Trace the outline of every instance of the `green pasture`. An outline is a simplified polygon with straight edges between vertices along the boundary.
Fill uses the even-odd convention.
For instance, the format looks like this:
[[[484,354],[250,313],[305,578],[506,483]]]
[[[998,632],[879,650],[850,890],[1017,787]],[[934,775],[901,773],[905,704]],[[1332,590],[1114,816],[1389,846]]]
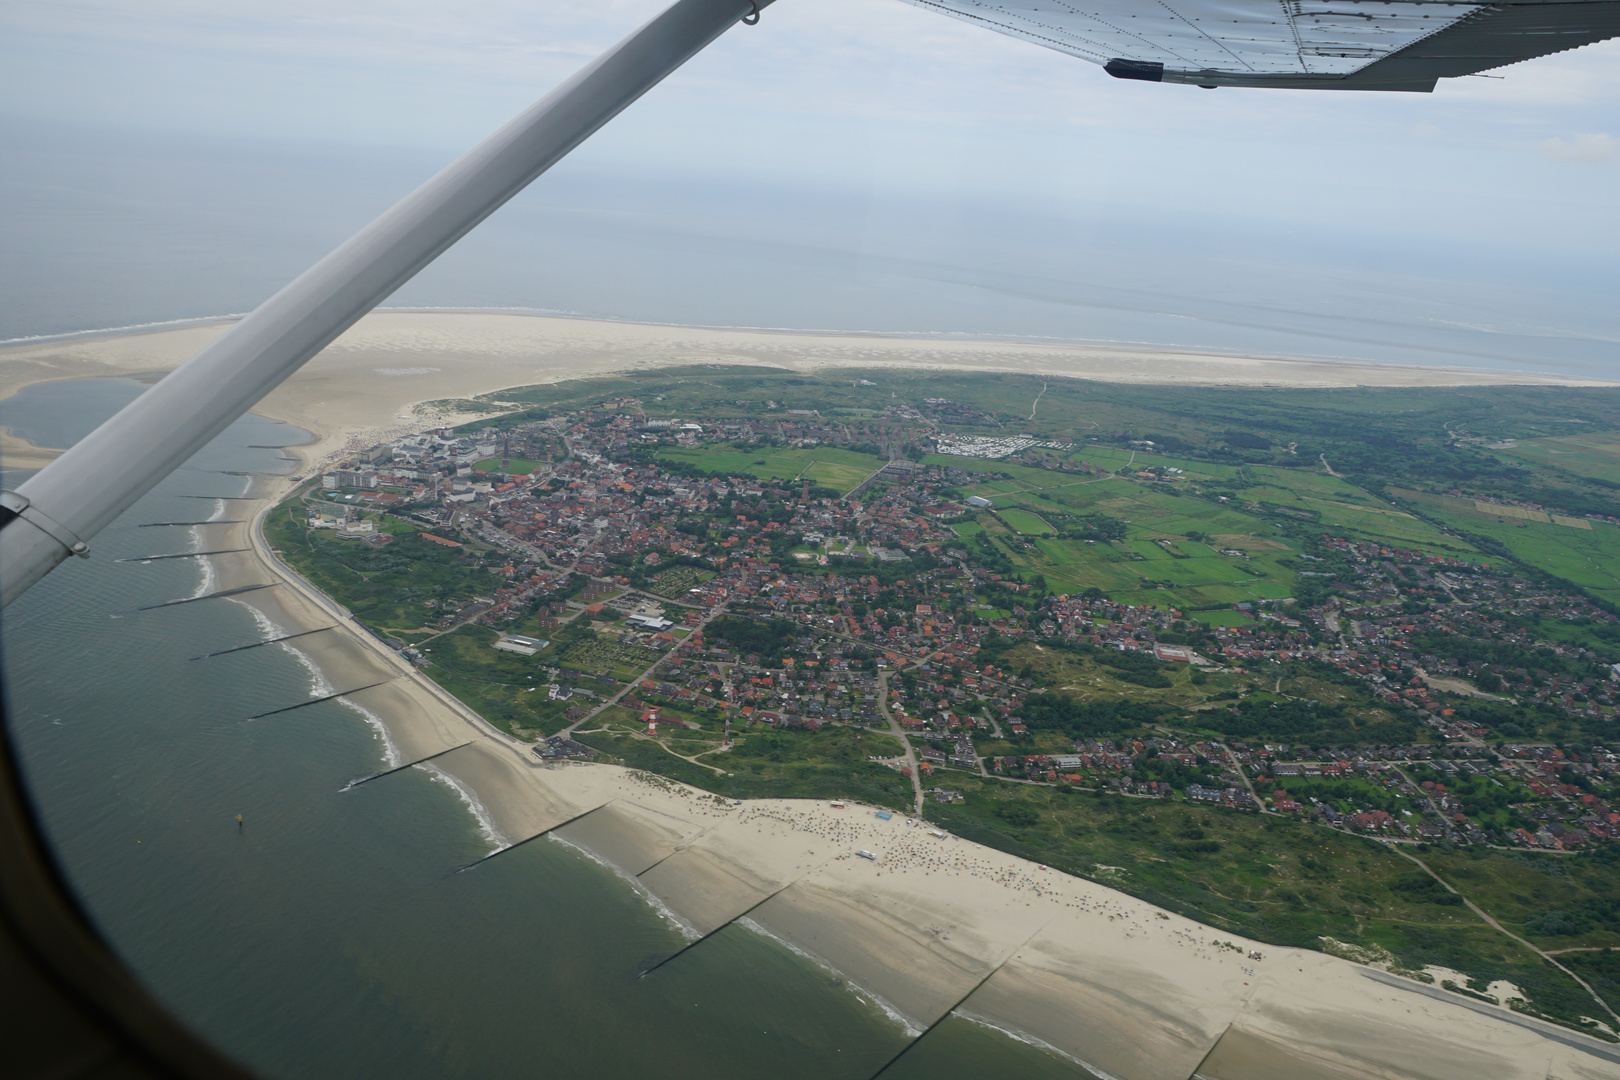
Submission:
[[[1259,466],[1244,466],[1244,476],[1257,482],[1241,491],[1239,498],[1292,508],[1315,515],[1307,522],[1333,534],[1354,536],[1437,554],[1455,555],[1474,552],[1470,544],[1444,534],[1426,522],[1341,479],[1310,471]]]
[[[1143,450],[1129,451],[1100,446],[1083,446],[1070,455],[1072,460],[1081,461],[1112,472],[1128,467],[1145,470],[1156,467],[1181,469],[1189,480],[1202,479],[1230,480],[1238,476],[1239,466],[1188,459]]]
[[[489,458],[475,463],[472,467],[475,471],[490,473],[507,473],[513,475],[527,475],[545,463],[535,460],[515,458],[507,460],[504,464],[501,458]]]
[[[730,475],[749,475],[764,479],[788,480],[803,479],[845,493],[882,467],[886,462],[877,456],[836,448],[785,449],[765,448],[754,450],[703,447],[699,448],[664,448],[657,454],[661,460],[682,462],[708,472]]]
[[[1297,548],[1279,527],[1233,506],[1118,479],[1011,491],[1015,483],[1003,481],[979,486],[976,490],[999,498],[999,520],[986,517],[986,528],[998,534],[1004,525],[1027,535],[1003,548],[1021,571],[1042,574],[1055,592],[1072,592],[1094,587],[1123,602],[1196,607],[1284,597],[1292,595],[1295,575],[1278,562]],[[1061,540],[1042,531],[1032,534],[1028,517],[1038,513],[1043,521],[1063,529],[1066,515],[1102,514],[1126,523],[1127,539],[1118,543]],[[1184,538],[1194,531],[1215,535],[1220,546],[1240,546],[1254,557],[1244,561],[1220,556],[1210,546]],[[1050,478],[1062,475],[1025,468],[1021,487],[1033,474]],[[1277,489],[1284,498],[1294,497],[1285,489]]]
[[[1188,612],[1189,617],[1211,627],[1232,627],[1252,625],[1255,621],[1243,613],[1231,608],[1213,610]]]
[[[1173,541],[1179,558],[1149,539],[1135,537],[1114,543],[1040,537],[1010,547],[1007,554],[1023,572],[1045,576],[1049,587],[1061,594],[1097,587],[1117,601],[1158,606],[1196,607],[1292,596],[1294,574],[1275,562],[1289,552],[1266,553],[1246,562],[1214,555],[1205,545]]]
[[[1002,473],[1012,478],[1014,483],[999,482],[992,490],[997,491],[1038,489],[1079,482],[1088,479],[1084,476],[1001,461],[929,453],[921,459],[924,464],[939,465],[973,473],[986,474]],[[973,493],[981,493],[975,488]]]
[[[1497,455],[1521,460],[1611,482],[1620,482],[1620,435],[1611,431],[1583,435],[1526,440],[1511,448],[1493,450]]]
[[[1028,535],[1051,535],[1057,531],[1037,514],[1025,510],[1005,509],[1000,512],[1001,518],[1018,533]]]
[[[1341,478],[1306,468],[1283,468],[1270,466],[1246,465],[1239,470],[1241,479],[1259,487],[1267,486],[1285,489],[1303,497],[1325,498],[1344,502],[1386,505],[1375,496]]]
[[[1532,565],[1586,588],[1612,602],[1620,602],[1620,528],[1601,522],[1593,522],[1590,529],[1512,518],[1494,518],[1475,512],[1460,513],[1452,510],[1436,508],[1436,517],[1473,532],[1490,536],[1501,542],[1517,557]]]

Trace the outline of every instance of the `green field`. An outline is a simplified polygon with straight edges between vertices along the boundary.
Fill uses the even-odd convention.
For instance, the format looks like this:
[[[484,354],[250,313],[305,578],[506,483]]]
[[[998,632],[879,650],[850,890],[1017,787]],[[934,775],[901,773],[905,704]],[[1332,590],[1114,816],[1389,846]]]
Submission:
[[[1540,521],[1479,508],[1471,501],[1404,490],[1400,494],[1456,528],[1489,537],[1506,546],[1517,558],[1592,591],[1609,602],[1620,603],[1620,529],[1608,523],[1564,518],[1577,524],[1560,524],[1556,520]]]
[[[515,458],[507,460],[503,463],[503,459],[497,458],[492,458],[474,463],[472,468],[477,471],[489,473],[507,473],[513,475],[527,475],[545,463],[539,461]]]
[[[1495,450],[1498,455],[1620,484],[1620,437],[1612,432],[1597,432],[1591,434],[1526,440],[1511,448]]]
[[[1130,451],[1100,446],[1085,446],[1070,455],[1072,460],[1083,462],[1112,473],[1127,468],[1146,470],[1156,467],[1181,469],[1188,480],[1216,479],[1229,480],[1237,477],[1240,467],[1166,455],[1142,450]]]
[[[1234,608],[1190,612],[1188,617],[1208,626],[1217,627],[1229,627],[1251,625],[1256,621]]]
[[[664,448],[657,451],[659,460],[683,463],[711,473],[727,475],[749,475],[764,479],[790,480],[801,479],[845,493],[882,467],[886,462],[877,456],[836,448],[789,449],[773,448],[743,450],[727,447]]]
[[[1470,546],[1374,495],[1342,479],[1311,471],[1248,466],[1242,472],[1253,484],[1241,490],[1241,499],[1263,504],[1271,504],[1309,515],[1311,522],[1338,535],[1364,538],[1449,556],[1472,551]]]
[[[1051,535],[1057,531],[1049,524],[1036,514],[1025,510],[1008,509],[1000,512],[1000,518],[1018,533],[1028,535]]]
[[[997,540],[1020,571],[1045,576],[1049,587],[1062,594],[1097,587],[1118,601],[1159,606],[1201,607],[1291,596],[1296,576],[1280,561],[1295,553],[1298,542],[1287,538],[1277,526],[1221,505],[1118,480],[1083,487],[1004,496],[1000,518],[1016,528],[1023,505],[1040,509],[1042,520],[1060,529],[1084,524],[1087,515],[1101,515],[1125,523],[1126,538],[1119,541],[1066,539],[1048,534],[1025,536],[1003,533]],[[1212,546],[1185,538],[1190,531],[1214,535],[1216,544],[1249,552],[1249,560],[1222,555]]]
[[[991,496],[1008,492],[1041,490],[1095,484],[1102,478],[1000,461],[928,453],[922,459],[923,464],[936,464],[972,473],[1005,473],[1013,478],[1009,481],[998,481],[968,488],[969,493]]]
[[[1284,562],[1303,548],[1306,537],[1329,533],[1456,557],[1480,558],[1474,546],[1344,479],[1308,467],[1286,468],[1258,465],[1207,468],[1200,476],[1213,477],[1214,491],[1193,482],[1172,484],[1114,477],[1086,478],[1029,466],[934,455],[924,459],[981,474],[1007,474],[967,487],[967,492],[995,499],[998,507],[998,544],[1020,571],[1041,574],[1056,592],[1098,587],[1122,602],[1197,608],[1292,596],[1296,583],[1295,572]],[[1085,535],[1088,522],[1100,517],[1123,523],[1127,538],[1120,544],[1058,538],[1064,533]],[[1082,452],[1104,467],[1132,456],[1120,450],[1097,454],[1089,447]],[[1197,461],[1157,457],[1181,462],[1192,477]],[[1226,549],[1242,550],[1247,560],[1219,554]],[[1189,540],[1189,534],[1211,537],[1210,544]]]

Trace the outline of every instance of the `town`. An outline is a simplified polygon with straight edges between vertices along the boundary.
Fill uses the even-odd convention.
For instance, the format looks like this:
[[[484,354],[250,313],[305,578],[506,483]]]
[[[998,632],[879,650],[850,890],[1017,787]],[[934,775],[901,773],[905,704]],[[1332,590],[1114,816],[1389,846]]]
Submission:
[[[1381,412],[1374,392],[1346,391],[1300,420],[1288,392],[1136,389],[1052,378],[844,372],[823,378],[709,366],[510,390],[461,405],[485,419],[395,430],[323,463],[264,522],[270,545],[386,646],[553,769],[612,763],[722,799],[821,799],[869,806],[1108,885],[1259,940],[1470,972],[1470,994],[1504,978],[1540,1002],[1512,1006],[1589,1032],[1584,992],[1522,945],[1525,940],[1606,987],[1609,946],[1620,943],[1620,769],[1614,729],[1620,655],[1619,499],[1587,472],[1620,469],[1620,441],[1557,426],[1583,406],[1512,389],[1469,397],[1434,390],[1407,411]],[[1558,464],[1580,453],[1585,473]]]
[[[433,674],[432,641],[468,624],[500,630],[490,648],[534,659],[554,713],[533,728],[585,753],[573,736],[591,722],[708,768],[755,733],[842,727],[888,732],[894,753],[866,755],[910,779],[916,801],[961,799],[950,773],[1304,816],[1327,827],[1398,839],[1567,850],[1620,838],[1620,817],[1603,794],[1620,764],[1603,743],[1562,747],[1535,740],[1516,708],[1608,724],[1620,670],[1586,647],[1539,639],[1533,628],[1545,617],[1620,629],[1616,617],[1582,597],[1547,590],[1500,566],[1326,534],[1305,537],[1295,591],[1312,595],[1238,602],[1214,625],[1168,604],[1119,603],[1094,590],[1060,595],[1011,566],[1026,511],[962,490],[1014,479],[981,466],[1005,458],[1077,475],[1108,475],[1068,456],[1072,443],[1026,436],[999,438],[931,432],[924,412],[890,408],[899,430],[824,420],[806,409],[759,421],[648,418],[635,399],[617,398],[592,408],[501,427],[426,431],[357,452],[306,493],[309,526],[382,552],[404,534],[481,565],[489,583],[472,595],[424,599],[433,616],[420,630],[389,628],[389,639]],[[1121,692],[1202,684],[1198,696],[1113,725],[1127,738],[1068,738],[1048,702],[1062,691],[1028,661],[1031,649],[1058,652],[1122,681]],[[1328,671],[1410,736],[1407,740],[1286,742],[1287,724],[1255,724],[1255,713],[1299,704],[1283,690],[1284,672]],[[703,447],[754,466],[796,453],[759,476],[696,468]],[[1162,483],[1185,473],[1134,451],[1146,467],[1123,470],[1134,483]],[[953,402],[929,398],[923,409],[950,413]],[[998,544],[984,528],[1011,524]],[[872,456],[881,437],[897,452]]]

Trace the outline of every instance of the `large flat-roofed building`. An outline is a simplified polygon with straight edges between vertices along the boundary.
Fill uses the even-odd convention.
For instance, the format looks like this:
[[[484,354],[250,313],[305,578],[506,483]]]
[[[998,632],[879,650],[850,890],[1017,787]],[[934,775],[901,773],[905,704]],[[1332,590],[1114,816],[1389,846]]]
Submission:
[[[645,630],[656,631],[665,631],[674,625],[673,621],[654,615],[636,614],[628,617],[627,622],[634,627]]]
[[[350,488],[374,489],[378,486],[376,473],[349,469],[337,469],[325,473],[322,478],[322,489],[327,490],[336,490]]]
[[[494,648],[527,656],[533,656],[548,646],[548,641],[520,635],[504,635],[492,644]]]

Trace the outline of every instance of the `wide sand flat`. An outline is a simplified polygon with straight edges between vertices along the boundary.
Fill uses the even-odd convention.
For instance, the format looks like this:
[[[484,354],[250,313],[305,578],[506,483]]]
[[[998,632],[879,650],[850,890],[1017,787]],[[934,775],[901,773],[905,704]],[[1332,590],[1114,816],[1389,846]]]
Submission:
[[[39,447],[30,441],[14,434],[8,428],[0,427],[0,464],[7,468],[21,470],[43,468],[61,454],[60,450]]]
[[[1140,383],[1293,387],[1503,385],[1613,385],[1539,374],[1220,355],[1163,349],[662,326],[504,313],[386,310],[368,315],[264,400],[254,411],[295,424],[317,435],[313,461],[353,444],[368,444],[412,426],[467,418],[450,408],[422,408],[423,403],[461,399],[512,387],[665,366],[690,364],[765,365],[809,372],[842,366],[1013,372]],[[96,336],[0,349],[0,400],[31,384],[58,379],[116,375],[153,377],[173,369],[230,328],[224,323],[124,335]]]

